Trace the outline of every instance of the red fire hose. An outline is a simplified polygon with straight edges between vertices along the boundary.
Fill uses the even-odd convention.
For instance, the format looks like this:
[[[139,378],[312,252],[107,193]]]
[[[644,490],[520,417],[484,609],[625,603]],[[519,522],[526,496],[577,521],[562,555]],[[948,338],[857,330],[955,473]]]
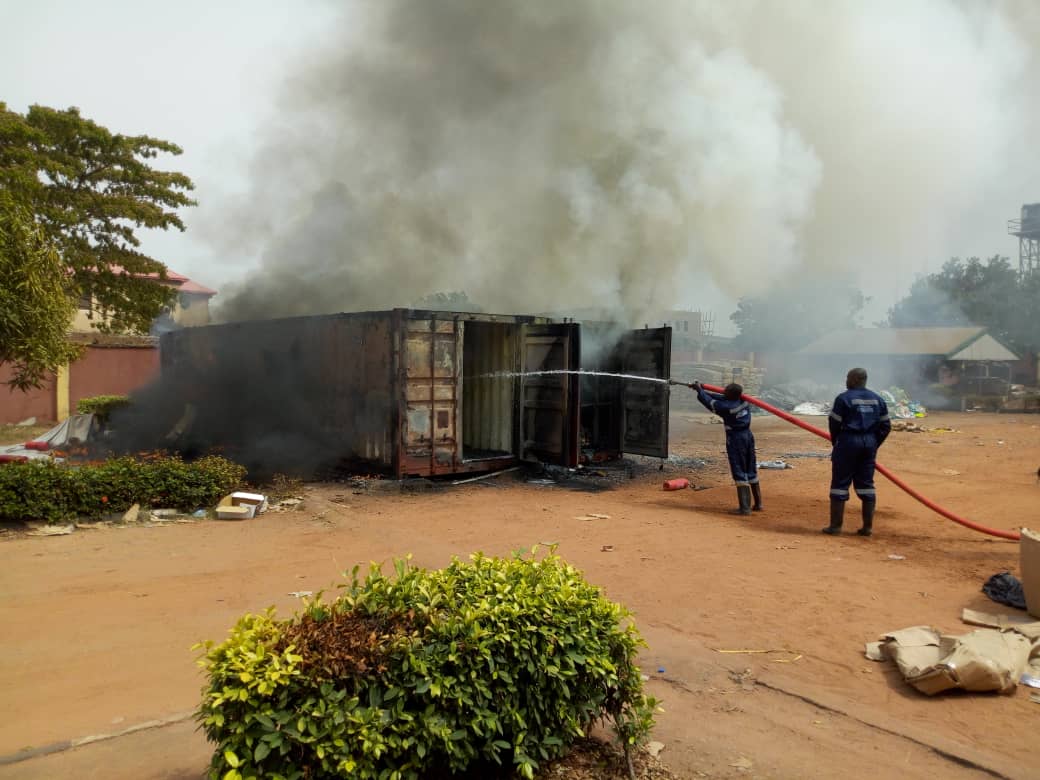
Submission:
[[[978,532],[1001,538],[1016,541],[1020,540],[1020,533],[992,528],[978,524],[957,515],[929,499],[908,485],[880,463],[876,463],[876,469],[898,487],[933,511],[954,522]],[[753,396],[743,395],[744,400],[803,429],[829,441],[831,440],[829,433],[806,422]],[[710,391],[721,393],[722,388],[702,383],[702,387]]]

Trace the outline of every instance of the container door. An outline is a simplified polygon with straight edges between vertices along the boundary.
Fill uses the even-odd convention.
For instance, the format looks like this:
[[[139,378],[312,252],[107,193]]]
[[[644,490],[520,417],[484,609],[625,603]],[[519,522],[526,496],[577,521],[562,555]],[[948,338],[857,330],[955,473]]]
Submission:
[[[578,374],[558,373],[541,374],[529,372],[560,372],[578,370],[580,361],[580,344],[579,325],[572,323],[539,325],[525,324],[520,342],[520,363],[522,374],[520,381],[519,455],[522,459],[570,467],[576,466],[578,461],[578,416],[580,409],[580,378]]]
[[[622,380],[623,427],[622,449],[626,453],[664,458],[668,456],[669,406],[670,388],[668,384],[635,380]],[[672,332],[670,327],[631,331],[623,336],[619,345],[620,369],[622,373],[668,380],[670,376],[671,344]]]
[[[440,319],[412,319],[404,316],[401,327],[402,357],[400,365],[404,407],[401,423],[401,452],[398,467],[398,476],[443,474],[456,472],[460,460],[457,412],[461,371],[461,329],[457,321]]]

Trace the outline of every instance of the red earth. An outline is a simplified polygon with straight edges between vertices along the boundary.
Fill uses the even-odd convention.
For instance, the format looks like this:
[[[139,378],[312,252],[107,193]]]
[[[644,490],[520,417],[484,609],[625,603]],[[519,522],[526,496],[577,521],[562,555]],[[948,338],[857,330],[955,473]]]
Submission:
[[[1003,570],[1019,573],[1017,544],[980,535],[938,517],[881,479],[874,538],[856,537],[858,504],[850,503],[846,534],[835,539],[818,533],[826,521],[829,464],[825,458],[788,458],[794,469],[762,472],[765,511],[744,519],[727,513],[736,503],[722,456],[723,432],[704,415],[675,414],[672,420],[672,453],[683,458],[710,458],[709,466],[645,463],[604,490],[530,484],[507,474],[479,483],[407,493],[330,484],[308,485],[300,508],[243,522],[204,521],[79,530],[68,536],[33,538],[14,528],[0,534],[0,717],[0,778],[200,778],[211,750],[186,714],[198,705],[202,680],[191,645],[204,638],[220,639],[240,615],[273,606],[286,615],[299,603],[294,593],[332,587],[351,566],[413,554],[415,563],[433,568],[477,550],[497,555],[546,541],[631,610],[648,644],[641,662],[663,707],[654,738],[666,745],[661,757],[679,777],[835,778],[1039,777],[1040,709],[1022,686],[1014,695],[951,694],[928,698],[907,687],[893,667],[864,660],[863,645],[885,631],[924,623],[962,634],[961,609],[1007,612],[979,592],[984,579]],[[893,433],[880,458],[916,488],[967,517],[1007,530],[1037,524],[1040,417],[949,413],[918,421],[929,427],[953,427],[957,432]],[[828,444],[774,418],[755,418],[761,461],[792,452],[826,454]],[[17,761],[22,752],[163,719],[176,722],[97,743]],[[687,476],[699,490],[661,491],[663,477]]]

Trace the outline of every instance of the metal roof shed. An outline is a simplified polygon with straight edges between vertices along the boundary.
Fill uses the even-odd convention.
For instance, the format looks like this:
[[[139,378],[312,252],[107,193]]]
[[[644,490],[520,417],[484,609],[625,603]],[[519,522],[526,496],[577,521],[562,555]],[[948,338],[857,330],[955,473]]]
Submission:
[[[1019,357],[987,333],[984,327],[932,327],[928,328],[865,328],[834,331],[823,336],[800,350],[798,354],[807,356],[890,357],[939,357],[946,360],[971,362],[984,361],[1016,361]]]

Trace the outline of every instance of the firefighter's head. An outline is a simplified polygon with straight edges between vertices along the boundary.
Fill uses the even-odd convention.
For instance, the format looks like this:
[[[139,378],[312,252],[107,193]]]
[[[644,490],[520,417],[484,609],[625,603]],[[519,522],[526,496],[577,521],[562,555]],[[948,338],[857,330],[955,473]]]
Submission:
[[[847,389],[851,390],[865,387],[867,382],[868,375],[865,369],[858,367],[850,370],[847,375],[846,382]]]
[[[723,395],[725,399],[733,401],[740,399],[743,393],[743,387],[739,384],[735,383],[731,383],[724,388]]]

